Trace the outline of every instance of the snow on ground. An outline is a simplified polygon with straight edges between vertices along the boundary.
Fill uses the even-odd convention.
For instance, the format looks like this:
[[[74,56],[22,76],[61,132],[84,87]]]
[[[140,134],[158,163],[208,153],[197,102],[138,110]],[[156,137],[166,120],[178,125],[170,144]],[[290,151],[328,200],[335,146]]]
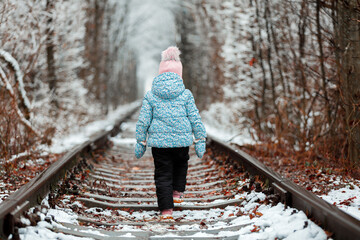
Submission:
[[[136,143],[136,139],[134,138],[125,138],[113,137],[109,139],[116,145],[135,145]]]
[[[64,227],[56,221],[67,223],[79,224],[77,220],[76,221],[76,216],[71,210],[67,209],[49,209],[47,210],[43,209],[41,213],[38,213],[41,219],[36,226],[28,226],[25,228],[20,228],[19,231],[20,239],[26,240],[43,239],[54,239],[65,240],[92,239],[90,238],[82,238],[71,236],[66,235],[62,233],[56,233],[51,230],[55,227],[62,228]],[[25,225],[30,225],[29,219],[22,218],[21,220]],[[42,202],[43,205],[49,207],[47,196]],[[51,223],[45,220],[47,218],[52,219]],[[32,207],[29,211],[33,211]],[[8,238],[11,239],[11,236]]]
[[[255,142],[251,137],[249,133],[244,130],[245,131],[238,132],[240,131],[234,132],[225,129],[220,131],[219,128],[213,126],[206,122],[205,123],[205,127],[208,135],[216,138],[222,141],[230,143],[233,143],[241,146],[245,144],[254,144]]]
[[[202,111],[200,114],[205,125],[206,130],[208,134],[217,138],[225,142],[229,142],[234,143],[239,145],[250,144],[255,144],[255,140],[250,136],[252,129],[248,128],[244,125],[239,123],[236,127],[233,123],[236,122],[235,116],[232,111],[230,107],[223,103],[218,102],[211,105],[208,110]],[[237,118],[242,119],[238,115]]]
[[[343,188],[337,190],[333,190],[331,191],[326,195],[319,196],[323,199],[329,203],[334,205],[348,214],[359,220],[360,220],[360,187],[359,187],[354,184],[350,184]],[[354,180],[358,183],[360,183],[360,181],[359,181]]]
[[[215,208],[208,211],[200,210],[194,210],[174,211],[174,219],[182,218],[181,222],[194,220],[203,221],[204,224],[196,224],[180,225],[176,226],[178,231],[187,230],[198,230],[199,232],[191,236],[203,237],[210,236],[224,237],[228,236],[241,235],[241,239],[310,239],[323,240],[327,239],[325,232],[318,226],[306,217],[305,213],[292,208],[286,207],[280,203],[275,206],[267,205],[260,203],[267,197],[262,193],[250,192],[237,195],[237,198],[243,198],[246,200],[239,206],[229,206],[224,209]],[[59,222],[79,224],[74,213],[70,210],[56,208],[40,213],[41,220],[35,227],[29,226],[19,230],[21,239],[86,239],[70,236],[66,236],[61,233],[54,233],[50,229],[59,228],[65,228]],[[136,227],[125,225],[119,225],[115,227],[114,231],[148,231],[152,231],[159,234],[159,237],[167,238],[174,235],[168,228],[169,226],[163,224],[149,223],[140,230]],[[130,213],[125,211],[117,210],[120,215],[136,221],[153,220],[157,218],[158,211],[147,211]],[[203,231],[204,225],[209,229],[217,229],[221,230],[224,227],[235,226],[240,226],[239,231],[221,231],[217,234],[210,234]],[[86,212],[95,212],[100,215],[111,216],[111,210],[104,210],[99,212],[96,208],[90,208]],[[96,229],[88,228],[91,233],[101,236]],[[56,219],[50,223],[45,221],[45,217],[50,217]],[[47,206],[47,198],[42,202]],[[220,220],[228,220],[228,223]]]
[[[43,146],[45,151],[46,149],[52,153],[62,153],[67,151],[74,147],[87,141],[94,135],[104,130],[111,130],[113,127],[116,121],[120,116],[124,115],[135,107],[141,103],[138,101],[133,102],[133,103],[120,106],[115,110],[109,114],[104,119],[92,122],[84,126],[79,127],[77,131],[66,136],[58,135],[53,139],[53,143],[50,148]]]
[[[0,204],[5,198],[10,197],[8,196],[14,192],[15,191],[8,190],[3,188],[6,188],[7,186],[4,182],[0,181],[0,189],[4,189],[5,190],[1,191],[0,196]]]
[[[66,235],[62,233],[56,233],[50,230],[52,227],[52,225],[44,221],[40,222],[39,222],[38,226],[32,227],[30,226],[26,228],[19,229],[20,239],[25,240],[45,239],[50,240],[48,239],[65,240],[92,240],[92,238],[84,238]]]

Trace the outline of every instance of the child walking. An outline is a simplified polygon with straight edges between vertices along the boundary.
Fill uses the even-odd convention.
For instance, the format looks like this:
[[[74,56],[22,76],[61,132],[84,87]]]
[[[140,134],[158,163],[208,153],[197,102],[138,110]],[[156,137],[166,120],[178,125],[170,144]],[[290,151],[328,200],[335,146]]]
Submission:
[[[162,54],[162,59],[159,68],[159,75],[154,78],[151,90],[146,93],[142,105],[138,121],[136,125],[136,137],[137,143],[135,147],[135,154],[137,158],[141,158],[145,152],[147,146],[152,148],[152,153],[154,160],[156,193],[158,202],[158,206],[161,212],[161,219],[172,219],[172,213],[174,206],[174,202],[182,202],[182,197],[185,190],[189,156],[189,147],[193,144],[195,136],[195,150],[198,157],[201,158],[205,151],[206,132],[197,108],[191,91],[185,88],[182,78],[182,66],[179,55],[181,54],[177,47],[168,47]]]

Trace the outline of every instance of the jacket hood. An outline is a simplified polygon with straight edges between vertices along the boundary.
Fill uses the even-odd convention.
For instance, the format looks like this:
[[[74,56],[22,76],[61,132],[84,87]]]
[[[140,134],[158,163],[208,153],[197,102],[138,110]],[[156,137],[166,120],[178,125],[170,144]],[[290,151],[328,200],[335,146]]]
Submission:
[[[181,94],[185,89],[182,78],[177,74],[172,72],[166,72],[161,74],[154,78],[151,91],[157,96],[164,99],[170,99],[175,98]]]

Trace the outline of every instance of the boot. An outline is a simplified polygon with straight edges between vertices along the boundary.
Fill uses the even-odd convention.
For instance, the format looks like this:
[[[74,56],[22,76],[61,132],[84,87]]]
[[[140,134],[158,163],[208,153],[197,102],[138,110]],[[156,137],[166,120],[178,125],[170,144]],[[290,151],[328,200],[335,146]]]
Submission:
[[[174,190],[173,193],[173,202],[176,203],[182,203],[183,201],[183,192],[181,192]]]
[[[169,221],[173,220],[172,213],[173,213],[173,209],[165,209],[161,211],[160,220],[161,221],[166,220],[164,221]]]

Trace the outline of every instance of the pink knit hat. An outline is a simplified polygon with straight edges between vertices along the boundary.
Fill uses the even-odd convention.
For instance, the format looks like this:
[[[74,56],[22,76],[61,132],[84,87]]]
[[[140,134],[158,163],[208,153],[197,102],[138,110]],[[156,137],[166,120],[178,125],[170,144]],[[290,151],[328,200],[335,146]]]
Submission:
[[[172,72],[177,74],[181,76],[179,77],[182,77],[182,64],[179,57],[180,53],[179,49],[176,47],[175,47],[171,46],[173,47],[169,47],[161,53],[162,57],[159,68],[159,74],[161,74],[165,72]]]

